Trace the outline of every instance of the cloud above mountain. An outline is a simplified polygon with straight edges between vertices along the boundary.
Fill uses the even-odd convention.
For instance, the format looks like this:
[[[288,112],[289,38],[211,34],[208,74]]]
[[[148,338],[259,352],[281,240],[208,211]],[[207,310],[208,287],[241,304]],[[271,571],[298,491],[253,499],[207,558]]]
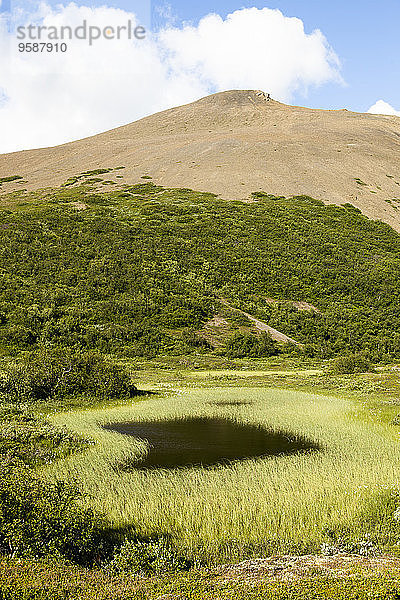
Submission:
[[[67,52],[18,52],[18,39],[8,33],[3,18],[0,42],[0,52],[3,58],[0,68],[0,152],[57,144],[115,127],[160,110],[191,101],[213,92],[236,88],[264,89],[281,101],[291,101],[296,93],[306,94],[309,88],[331,82],[341,83],[339,60],[320,30],[306,33],[301,19],[285,17],[279,10],[249,8],[239,10],[223,18],[215,14],[205,16],[197,26],[170,26],[156,33],[148,33],[145,39],[97,39],[90,47],[86,40],[67,40]],[[71,4],[54,8],[41,3],[32,15],[19,15],[19,24],[35,23],[45,27],[78,27],[84,20],[92,27],[117,29],[130,21],[137,25],[136,16],[123,10],[107,7],[93,8]]]
[[[369,108],[367,112],[373,114],[379,114],[396,116],[400,116],[400,111],[396,110],[395,108],[385,101],[381,99],[377,101],[374,105]]]

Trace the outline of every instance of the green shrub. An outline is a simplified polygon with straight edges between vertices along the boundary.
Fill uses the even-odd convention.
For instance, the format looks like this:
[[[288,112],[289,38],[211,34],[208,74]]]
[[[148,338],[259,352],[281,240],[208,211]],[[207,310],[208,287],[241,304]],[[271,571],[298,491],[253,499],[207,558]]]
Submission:
[[[166,573],[182,570],[187,570],[192,566],[190,562],[178,554],[176,550],[170,546],[164,538],[150,540],[126,540],[114,556],[108,568],[113,574],[132,573],[146,575],[150,575]]]
[[[278,346],[272,339],[268,333],[263,333],[259,336],[243,333],[236,333],[226,342],[226,355],[230,358],[257,357],[264,357],[276,355],[278,352]]]
[[[132,396],[137,392],[127,373],[121,368],[106,361],[101,355],[91,352],[78,352],[67,349],[50,350],[46,349],[40,349],[33,352],[26,354],[18,364],[10,366],[6,369],[0,382],[0,389],[7,398],[13,401],[37,401],[83,394],[104,398],[111,397],[118,398]]]
[[[10,182],[23,179],[22,178],[22,176],[16,175],[12,175],[14,176],[9,176],[0,178],[0,185],[3,183]]]
[[[58,556],[84,565],[99,561],[111,551],[111,542],[107,540],[103,522],[94,512],[79,505],[80,494],[74,486],[62,482],[50,483],[41,480],[21,462],[5,458],[0,458],[1,475],[0,484],[0,552],[14,556],[42,557],[51,555]]]
[[[197,334],[197,332],[193,329],[188,328],[182,330],[182,339],[184,343],[188,350],[195,348],[207,350],[212,347],[208,341],[204,338]]]
[[[352,354],[335,359],[331,365],[329,371],[334,374],[343,374],[364,373],[373,370],[373,366],[370,360],[362,353]]]
[[[47,464],[76,452],[86,449],[94,441],[85,439],[70,431],[65,428],[58,428],[39,418],[15,407],[0,409],[0,456],[7,456],[20,459],[23,463],[32,467],[43,464]]]

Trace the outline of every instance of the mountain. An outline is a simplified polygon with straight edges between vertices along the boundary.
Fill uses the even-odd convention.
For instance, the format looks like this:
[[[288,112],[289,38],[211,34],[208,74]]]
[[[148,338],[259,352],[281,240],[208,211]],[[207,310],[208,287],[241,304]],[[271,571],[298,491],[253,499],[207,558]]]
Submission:
[[[346,110],[325,111],[285,105],[267,97],[263,92],[240,90],[218,93],[187,105],[165,111],[98,135],[52,148],[24,151],[0,156],[0,180],[17,175],[24,179],[2,183],[1,191],[10,191],[24,186],[29,190],[59,185],[83,172],[120,166],[125,168],[108,174],[107,179],[122,184],[139,183],[142,177],[152,178],[154,183],[170,187],[183,187],[214,193],[231,200],[249,200],[253,192],[261,191],[279,196],[307,195],[325,202],[338,204],[351,203],[372,219],[382,219],[400,232],[400,117],[350,112]]]

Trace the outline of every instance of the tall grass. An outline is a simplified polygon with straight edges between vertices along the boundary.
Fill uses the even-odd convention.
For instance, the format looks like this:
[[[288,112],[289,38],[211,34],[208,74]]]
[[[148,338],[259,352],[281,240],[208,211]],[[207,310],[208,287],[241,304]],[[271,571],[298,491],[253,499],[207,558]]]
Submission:
[[[326,540],[325,531],[344,525],[357,536],[363,533],[362,515],[369,510],[371,501],[377,494],[399,488],[400,452],[399,444],[389,426],[360,419],[350,401],[306,393],[272,389],[220,388],[183,391],[170,398],[154,398],[129,406],[55,414],[52,420],[96,441],[96,445],[83,454],[64,459],[46,469],[46,476],[79,480],[87,494],[87,502],[108,515],[116,526],[134,525],[141,534],[168,533],[178,545],[192,552],[201,552],[210,557],[239,557],[251,552],[306,552],[317,547]],[[205,470],[199,469],[119,472],[116,463],[144,450],[142,441],[102,429],[101,425],[114,422],[180,418],[187,416],[227,416],[241,423],[256,423],[304,436],[322,445],[324,450],[305,454],[254,459]],[[236,407],[217,406],[213,403],[227,400],[253,403]]]

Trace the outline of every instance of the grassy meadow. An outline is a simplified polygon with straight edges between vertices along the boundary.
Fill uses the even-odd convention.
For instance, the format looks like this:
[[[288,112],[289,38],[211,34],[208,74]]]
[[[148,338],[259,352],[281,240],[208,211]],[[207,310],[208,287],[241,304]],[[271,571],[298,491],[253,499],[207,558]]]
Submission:
[[[352,540],[361,539],[366,533],[379,534],[389,545],[396,533],[393,529],[393,518],[384,511],[379,517],[380,502],[398,492],[400,469],[400,451],[394,427],[366,419],[353,401],[316,394],[272,388],[221,387],[212,389],[185,389],[166,395],[149,397],[141,401],[113,407],[57,413],[50,418],[53,423],[95,440],[96,444],[84,453],[57,462],[44,470],[47,477],[79,481],[87,495],[86,503],[107,515],[116,528],[134,526],[141,535],[150,535],[162,532],[170,536],[173,542],[190,554],[215,559],[238,559],[253,554],[281,552],[303,553],[319,550],[321,544],[329,542],[328,531],[344,531]],[[106,423],[183,418],[187,416],[224,416],[242,423],[258,424],[307,438],[321,446],[322,450],[293,455],[253,459],[213,468],[123,472],[118,467],[119,462],[144,451],[141,440],[101,429]],[[249,402],[242,406],[217,406],[216,402]],[[376,518],[372,524],[367,519],[373,512]]]

